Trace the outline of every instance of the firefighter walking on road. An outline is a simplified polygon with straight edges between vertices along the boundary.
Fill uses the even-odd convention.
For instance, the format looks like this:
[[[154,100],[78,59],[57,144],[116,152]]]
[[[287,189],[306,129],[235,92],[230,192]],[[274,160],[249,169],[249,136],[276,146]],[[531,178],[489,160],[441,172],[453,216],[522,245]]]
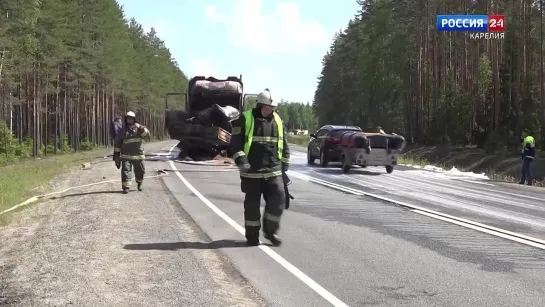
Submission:
[[[530,131],[528,129],[524,129],[522,135],[522,164],[521,179],[519,184],[524,184],[526,181],[528,185],[532,185],[532,172],[531,167],[533,162],[535,158],[535,139],[530,135]]]
[[[134,173],[138,190],[142,192],[142,186],[145,173],[145,168],[144,164],[145,156],[143,146],[143,139],[148,139],[150,135],[149,130],[144,126],[136,122],[136,116],[134,112],[130,111],[126,113],[124,120],[124,125],[119,131],[115,140],[113,158],[118,168],[121,168],[122,189],[124,194],[128,194],[132,181],[132,172],[134,169]]]
[[[273,245],[278,246],[282,243],[281,239],[276,235],[285,204],[285,194],[282,173],[287,171],[289,166],[289,149],[281,118],[275,111],[278,104],[272,98],[270,91],[266,89],[257,96],[257,103],[255,108],[244,112],[233,124],[231,143],[231,151],[236,164],[240,170],[241,184],[241,189],[245,196],[244,204],[245,234],[249,246],[259,246],[259,232],[261,228],[261,217],[260,206],[262,194],[266,204],[263,216],[263,229],[264,237],[270,241]]]

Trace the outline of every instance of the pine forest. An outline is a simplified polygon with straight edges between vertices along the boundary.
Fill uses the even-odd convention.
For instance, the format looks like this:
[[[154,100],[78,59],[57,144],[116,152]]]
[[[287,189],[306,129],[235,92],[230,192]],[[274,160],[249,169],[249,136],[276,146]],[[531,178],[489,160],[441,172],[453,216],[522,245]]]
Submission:
[[[476,145],[494,149],[519,146],[521,131],[526,128],[530,130],[539,146],[543,146],[542,138],[545,134],[545,98],[543,60],[543,1],[445,1],[371,0],[358,2],[361,8],[343,31],[337,34],[322,62],[322,69],[314,99],[314,108],[320,124],[331,123],[356,124],[365,129],[381,125],[386,131],[404,135],[407,141],[424,145]],[[489,15],[496,14],[505,16],[505,34],[503,39],[475,39],[462,32],[437,32],[436,16],[445,14],[472,14]]]
[[[519,146],[521,129],[530,128],[540,147],[545,133],[545,90],[543,62],[543,25],[542,2],[506,1],[458,1],[358,0],[359,10],[343,31],[338,32],[323,59],[313,104],[282,102],[279,111],[290,129],[306,129],[312,131],[324,124],[342,124],[357,125],[367,129],[380,125],[387,131],[403,135],[408,142],[424,145],[473,145],[501,148]],[[156,138],[164,138],[164,98],[166,93],[186,91],[188,79],[153,28],[147,33],[136,19],[127,19],[121,6],[114,0],[24,0],[2,0],[0,4],[0,155],[29,157],[81,150],[110,143],[108,127],[113,117],[129,110],[136,111],[140,121],[151,129]],[[437,14],[505,14],[505,35],[503,39],[473,39],[468,33],[438,32],[435,27]],[[169,105],[183,105],[183,96],[170,96]]]
[[[182,92],[187,85],[187,78],[172,57],[169,51],[153,29],[147,33],[135,19],[126,20],[121,7],[113,0],[75,1],[55,0],[2,0],[0,5],[0,154],[7,156],[24,156],[29,157],[85,149],[97,145],[104,145],[110,142],[109,125],[115,115],[120,115],[129,110],[136,111],[140,122],[149,127],[157,138],[164,137],[164,97],[166,92]],[[181,97],[173,97],[169,103],[173,105],[182,103]]]

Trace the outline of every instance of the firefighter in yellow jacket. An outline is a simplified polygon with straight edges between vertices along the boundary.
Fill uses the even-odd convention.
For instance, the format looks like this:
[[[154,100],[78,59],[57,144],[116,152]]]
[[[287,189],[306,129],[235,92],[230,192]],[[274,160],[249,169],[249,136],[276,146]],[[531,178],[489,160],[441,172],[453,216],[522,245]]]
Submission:
[[[289,149],[281,118],[275,111],[278,104],[272,98],[270,91],[266,89],[257,96],[257,103],[256,107],[243,113],[233,124],[231,143],[231,150],[234,159],[240,171],[241,183],[241,189],[245,196],[244,204],[245,234],[249,246],[259,246],[259,233],[261,226],[260,202],[263,194],[266,204],[263,219],[263,229],[264,237],[270,241],[273,245],[278,246],[282,243],[281,239],[276,235],[285,204],[285,194],[282,173],[288,170],[289,164]]]
[[[124,194],[128,194],[132,181],[132,172],[134,169],[134,173],[138,190],[142,192],[142,186],[145,173],[145,168],[144,164],[145,156],[143,146],[143,139],[148,139],[150,135],[149,130],[144,126],[136,122],[136,116],[134,112],[130,111],[126,113],[124,120],[124,126],[119,130],[114,143],[114,152],[113,156],[117,167],[121,169],[122,190]]]

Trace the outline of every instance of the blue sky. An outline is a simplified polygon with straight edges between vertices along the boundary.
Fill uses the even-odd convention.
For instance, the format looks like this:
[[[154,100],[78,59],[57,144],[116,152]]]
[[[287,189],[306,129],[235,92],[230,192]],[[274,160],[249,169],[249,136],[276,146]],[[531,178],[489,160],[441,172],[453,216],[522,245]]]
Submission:
[[[282,98],[289,101],[312,102],[323,57],[329,47],[335,32],[346,26],[349,20],[358,10],[357,0],[328,1],[302,0],[286,1],[266,0],[224,0],[220,1],[204,0],[117,0],[123,7],[126,18],[134,17],[148,30],[153,26],[179,64],[181,69],[190,77],[196,75],[211,75],[218,78],[242,74],[245,93],[257,93],[265,88],[269,88],[276,100]]]

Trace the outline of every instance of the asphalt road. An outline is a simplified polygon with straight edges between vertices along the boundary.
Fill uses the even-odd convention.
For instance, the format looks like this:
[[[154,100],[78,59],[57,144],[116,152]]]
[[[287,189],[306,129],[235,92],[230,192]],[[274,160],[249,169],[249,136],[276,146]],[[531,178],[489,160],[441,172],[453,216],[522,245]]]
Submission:
[[[241,241],[245,239],[239,231],[243,223],[242,194],[236,169],[220,166],[208,166],[174,163],[180,175],[163,177],[165,184],[184,209],[240,272],[271,306],[332,306],[325,298],[335,297],[350,306],[545,306],[545,256],[542,250],[418,214],[404,208],[362,196],[352,195],[297,178],[292,178],[291,192],[296,198],[284,216],[280,233],[285,243],[280,247],[244,247]],[[325,169],[307,167],[304,153],[293,153],[291,171],[318,177],[357,189],[387,196],[466,218],[536,235],[545,227],[543,207],[540,203],[543,193],[536,188],[470,182],[445,178],[433,173],[398,168],[391,174],[386,174],[384,169],[355,170],[350,174],[343,176],[340,169],[333,167]],[[312,290],[317,288],[313,281],[324,289]],[[298,269],[309,277],[301,276]]]
[[[538,187],[506,183],[496,182],[468,177],[454,177],[435,172],[399,166],[391,174],[387,174],[383,167],[353,168],[349,174],[343,174],[338,163],[333,163],[327,168],[322,168],[318,166],[307,166],[306,159],[306,153],[295,147],[298,151],[294,152],[295,163],[294,170],[307,175],[370,193],[448,214],[538,238],[545,239],[545,189]]]

